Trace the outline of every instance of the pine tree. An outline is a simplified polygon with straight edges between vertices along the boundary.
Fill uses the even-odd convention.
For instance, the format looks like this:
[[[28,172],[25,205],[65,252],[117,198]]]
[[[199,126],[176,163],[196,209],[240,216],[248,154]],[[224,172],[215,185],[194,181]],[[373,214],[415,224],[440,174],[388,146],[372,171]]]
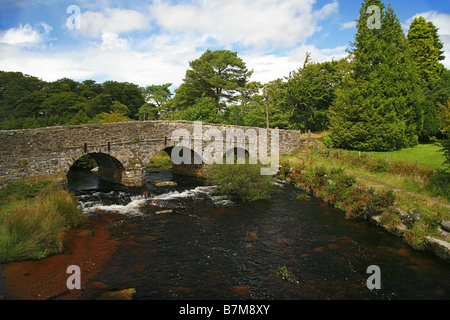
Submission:
[[[408,43],[412,51],[412,55],[417,66],[420,72],[420,78],[427,83],[431,81],[440,79],[443,69],[443,65],[438,61],[443,58],[441,50],[443,46],[437,34],[437,29],[431,22],[429,23],[422,17],[418,17],[412,22],[408,33]]]
[[[421,109],[418,103],[420,96],[418,89],[416,71],[410,57],[409,50],[401,25],[390,5],[386,9],[380,0],[366,0],[361,6],[359,19],[357,23],[357,33],[349,56],[350,60],[350,66],[337,92],[336,99],[330,110],[330,130],[334,145],[341,148],[365,151],[386,151],[402,148],[417,143],[417,131],[422,122]],[[371,27],[370,21],[375,18],[380,20],[380,24]],[[367,9],[379,8],[379,17],[373,15],[375,11]]]
[[[428,22],[422,17],[417,17],[411,24],[408,34],[408,44],[411,49],[413,59],[418,71],[422,89],[424,91],[425,101],[423,107],[424,121],[421,136],[421,140],[427,140],[429,136],[439,135],[439,129],[441,122],[439,115],[439,103],[443,103],[442,99],[438,100],[436,97],[438,94],[437,90],[441,87],[442,76],[445,70],[440,61],[444,59],[443,52],[443,45],[439,38],[438,30],[432,22]]]

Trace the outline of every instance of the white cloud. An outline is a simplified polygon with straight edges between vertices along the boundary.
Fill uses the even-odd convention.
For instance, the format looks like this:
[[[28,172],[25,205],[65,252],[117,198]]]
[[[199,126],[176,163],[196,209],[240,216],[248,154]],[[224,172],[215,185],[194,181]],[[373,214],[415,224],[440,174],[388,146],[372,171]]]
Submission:
[[[166,30],[188,33],[196,33],[205,35],[224,46],[235,44],[243,46],[255,46],[260,48],[281,47],[289,48],[301,43],[313,35],[318,29],[318,22],[338,10],[338,4],[336,0],[324,6],[319,10],[314,10],[313,5],[317,2],[313,0],[282,1],[276,0],[244,1],[240,0],[216,0],[211,2],[205,1],[197,1],[187,4],[172,5],[167,3],[156,2],[149,6],[149,10],[156,22]]]
[[[450,14],[443,13],[439,13],[435,11],[428,11],[426,12],[418,13],[407,21],[408,29],[414,19],[421,16],[425,18],[427,21],[431,21],[439,30],[438,32],[440,40],[444,45],[444,49],[446,58],[443,62],[444,66],[448,69],[450,69]]]
[[[86,11],[81,13],[80,20],[81,29],[79,30],[82,35],[89,37],[96,38],[101,36],[105,33],[110,33],[119,34],[131,31],[142,30],[148,30],[150,27],[150,20],[148,15],[134,10],[116,9],[105,9],[103,12]]]
[[[17,28],[12,28],[5,31],[0,31],[0,43],[4,43],[12,45],[21,46],[33,45],[41,43],[47,41],[50,33],[52,29],[49,25],[45,23],[41,23],[34,28],[29,24],[21,25]]]
[[[346,47],[340,47],[329,49],[319,49],[311,45],[303,45],[290,51],[288,55],[283,56],[271,55],[243,55],[242,58],[247,65],[248,69],[255,70],[251,80],[266,83],[279,78],[288,77],[290,72],[302,67],[307,53],[310,53],[312,61],[317,62],[322,62],[326,61],[337,60],[346,56]]]
[[[348,21],[350,22],[341,23],[340,29],[343,30],[347,29],[351,29],[355,27],[356,27],[356,21]]]

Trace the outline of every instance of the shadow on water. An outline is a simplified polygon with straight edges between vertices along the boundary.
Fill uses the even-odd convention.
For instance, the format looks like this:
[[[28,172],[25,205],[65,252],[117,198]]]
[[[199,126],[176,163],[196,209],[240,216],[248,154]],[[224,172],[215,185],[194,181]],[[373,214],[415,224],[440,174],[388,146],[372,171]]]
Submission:
[[[70,177],[70,188],[78,194],[84,213],[99,219],[108,215],[119,215],[122,223],[114,232],[114,236],[121,240],[115,255],[95,280],[108,290],[134,288],[133,299],[398,299],[450,299],[449,266],[430,255],[412,250],[395,237],[363,221],[346,220],[342,213],[325,205],[318,199],[296,200],[297,191],[289,184],[279,183],[271,199],[254,203],[244,203],[238,200],[218,196],[200,179],[176,175],[167,170],[148,174],[146,188],[128,188],[103,182],[90,172],[77,172],[76,177]],[[366,269],[373,264],[379,266],[381,271],[381,289],[370,291],[365,283],[369,276]],[[277,270],[283,266],[299,281],[290,282],[277,277]],[[162,187],[156,186],[156,181],[173,181],[176,185]],[[90,298],[100,295],[105,288],[90,290]]]

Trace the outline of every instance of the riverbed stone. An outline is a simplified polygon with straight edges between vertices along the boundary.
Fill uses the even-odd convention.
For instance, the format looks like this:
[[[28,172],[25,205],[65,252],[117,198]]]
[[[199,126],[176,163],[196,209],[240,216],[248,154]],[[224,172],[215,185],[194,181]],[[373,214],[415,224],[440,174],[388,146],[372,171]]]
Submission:
[[[158,211],[154,213],[159,215],[162,214],[166,214],[171,213],[174,211],[172,210],[160,210],[162,211]]]
[[[444,260],[448,262],[450,262],[450,243],[446,241],[442,240],[429,236],[425,238],[425,239],[427,246],[428,249]]]
[[[441,223],[441,224],[442,230],[443,228],[446,232],[450,232],[450,221],[443,220]]]
[[[173,186],[177,186],[177,183],[172,181],[155,181],[155,185],[158,187],[164,187]]]

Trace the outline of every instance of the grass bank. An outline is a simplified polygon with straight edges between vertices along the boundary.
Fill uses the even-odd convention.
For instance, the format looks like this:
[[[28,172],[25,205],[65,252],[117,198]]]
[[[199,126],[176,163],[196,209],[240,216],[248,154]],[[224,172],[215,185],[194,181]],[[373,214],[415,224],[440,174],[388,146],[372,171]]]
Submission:
[[[291,182],[299,189],[320,198],[336,208],[343,210],[348,218],[360,218],[369,220],[400,236],[415,249],[422,250],[430,249],[426,238],[430,237],[447,242],[450,242],[449,233],[442,229],[442,223],[450,220],[450,211],[449,194],[441,190],[449,190],[448,172],[436,171],[440,160],[433,160],[434,164],[423,166],[416,163],[414,155],[408,159],[402,159],[400,151],[397,159],[389,156],[386,162],[386,153],[382,156],[378,154],[352,152],[328,149],[318,141],[314,141],[312,149],[281,157],[279,177]],[[437,158],[441,155],[429,154],[430,158]],[[436,179],[439,174],[445,176]],[[433,151],[438,152],[437,148]]]
[[[0,190],[0,263],[4,263],[21,260],[32,259],[42,259],[49,255],[62,252],[63,248],[65,232],[79,224],[82,218],[82,214],[77,206],[77,200],[67,191],[62,188],[58,181],[54,180],[13,182],[2,186]]]

